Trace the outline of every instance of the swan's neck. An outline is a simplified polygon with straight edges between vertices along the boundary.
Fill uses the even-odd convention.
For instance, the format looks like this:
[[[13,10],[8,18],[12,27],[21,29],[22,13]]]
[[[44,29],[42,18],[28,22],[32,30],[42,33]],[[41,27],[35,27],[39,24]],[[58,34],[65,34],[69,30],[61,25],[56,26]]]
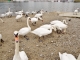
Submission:
[[[19,53],[19,41],[15,41],[15,55],[18,55]]]
[[[9,7],[9,11],[10,13],[10,9]]]
[[[27,18],[27,24],[28,28],[30,28],[29,23],[29,18]]]
[[[63,23],[66,24],[67,23],[66,20],[63,20]]]

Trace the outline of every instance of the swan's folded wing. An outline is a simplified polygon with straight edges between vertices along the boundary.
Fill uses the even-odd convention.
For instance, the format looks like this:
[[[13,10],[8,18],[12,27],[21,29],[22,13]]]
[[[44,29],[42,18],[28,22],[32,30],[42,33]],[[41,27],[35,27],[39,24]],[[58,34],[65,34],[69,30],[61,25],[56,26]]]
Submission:
[[[24,51],[20,51],[22,52],[19,52],[21,59],[22,60],[28,60],[28,58],[25,52]]]

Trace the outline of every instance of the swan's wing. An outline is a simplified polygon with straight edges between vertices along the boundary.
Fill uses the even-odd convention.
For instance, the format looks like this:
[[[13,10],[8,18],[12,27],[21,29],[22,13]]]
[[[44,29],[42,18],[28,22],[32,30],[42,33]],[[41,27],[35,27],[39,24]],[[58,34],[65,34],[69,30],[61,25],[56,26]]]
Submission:
[[[32,33],[33,33],[41,37],[42,36],[49,34],[50,31],[44,28],[38,28],[31,32]]]
[[[26,34],[31,30],[27,27],[23,27],[25,28],[21,28],[19,31],[19,35],[25,35]]]
[[[71,60],[76,60],[76,58],[71,54],[67,54],[68,58]]]
[[[21,59],[22,60],[28,60],[28,58],[25,52],[24,51],[20,51],[22,52],[19,52]]]

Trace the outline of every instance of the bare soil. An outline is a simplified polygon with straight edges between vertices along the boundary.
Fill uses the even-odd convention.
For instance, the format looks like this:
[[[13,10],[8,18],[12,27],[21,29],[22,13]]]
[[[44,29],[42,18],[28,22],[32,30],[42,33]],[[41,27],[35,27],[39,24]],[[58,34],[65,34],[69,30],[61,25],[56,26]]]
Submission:
[[[31,33],[27,34],[27,35],[29,38],[29,40],[27,40],[22,36],[18,37],[20,38],[20,51],[24,50],[27,55],[29,59],[30,60],[60,60],[59,57],[58,52],[64,53],[65,52],[72,54],[77,58],[80,52],[80,19],[78,18],[71,18],[71,21],[68,21],[67,19],[68,24],[67,33],[63,34],[61,33],[62,34],[57,34],[57,33],[53,31],[52,34],[48,35],[43,38],[41,38],[42,40],[42,42],[39,42],[38,39],[39,37]],[[3,38],[3,40],[6,42],[2,43],[0,42],[0,60],[13,60],[13,58],[15,51],[14,37],[13,32],[16,30],[18,30],[22,28],[27,26],[26,22],[27,18],[23,17],[22,19],[22,23],[21,21],[17,22],[16,23],[15,17],[7,18],[8,17],[4,18],[3,19],[5,23],[2,23],[0,20],[0,33],[2,34]],[[52,12],[48,13],[44,13],[43,18],[44,21],[42,22],[43,21],[38,21],[36,25],[37,26],[33,26],[30,21],[29,23],[31,28],[33,28],[30,30],[33,30],[44,24],[49,23],[50,23],[50,21],[57,19],[62,20],[68,18],[66,17],[59,17],[56,13]],[[32,17],[35,15],[30,15],[30,17]],[[1,45],[2,44],[2,47]]]

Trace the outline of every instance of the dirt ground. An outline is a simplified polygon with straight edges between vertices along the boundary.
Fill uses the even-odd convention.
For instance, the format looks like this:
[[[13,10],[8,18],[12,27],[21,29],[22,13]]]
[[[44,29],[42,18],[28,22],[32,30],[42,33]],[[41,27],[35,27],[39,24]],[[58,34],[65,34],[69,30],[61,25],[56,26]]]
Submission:
[[[52,34],[45,36],[44,39],[42,38],[41,37],[42,41],[43,42],[39,42],[38,40],[38,36],[35,35],[31,33],[27,34],[27,35],[29,38],[29,40],[27,40],[22,36],[18,37],[20,38],[20,46],[19,50],[21,51],[24,50],[27,55],[29,59],[30,60],[60,60],[59,57],[58,51],[59,52],[63,53],[66,52],[72,54],[77,58],[80,52],[80,19],[78,18],[71,18],[71,21],[68,21],[67,19],[68,24],[67,33],[65,34],[57,34],[57,33],[53,31]],[[13,60],[13,58],[15,51],[14,37],[13,32],[16,30],[18,30],[22,28],[22,27],[26,27],[27,26],[26,22],[27,18],[23,17],[22,19],[22,23],[21,21],[17,22],[16,23],[15,17],[7,18],[8,17],[4,18],[3,19],[5,23],[2,23],[0,20],[0,33],[2,34],[3,38],[3,40],[6,42],[2,43],[0,43],[0,56],[0,60]],[[62,20],[68,18],[66,17],[59,17],[56,13],[52,12],[48,13],[44,13],[43,18],[44,21],[42,22],[43,21],[38,21],[36,25],[37,26],[32,26],[31,22],[29,22],[29,24],[32,29],[30,30],[33,30],[44,24],[49,23],[50,23],[50,21],[57,19]],[[30,17],[34,16],[35,15],[30,15]],[[2,47],[1,45],[2,44]]]

